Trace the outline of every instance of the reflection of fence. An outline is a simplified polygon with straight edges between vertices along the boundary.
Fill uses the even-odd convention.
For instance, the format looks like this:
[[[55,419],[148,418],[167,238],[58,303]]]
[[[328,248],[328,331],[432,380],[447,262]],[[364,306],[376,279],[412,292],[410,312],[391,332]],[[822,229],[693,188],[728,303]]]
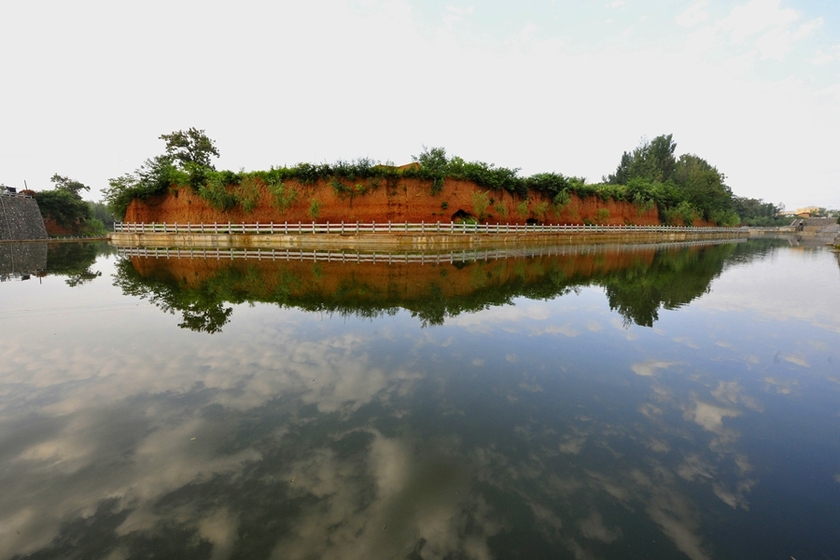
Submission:
[[[197,258],[222,260],[249,259],[282,261],[397,264],[402,263],[435,264],[522,257],[570,256],[602,253],[609,250],[619,250],[623,252],[646,252],[662,248],[716,245],[726,243],[740,242],[743,240],[718,240],[716,241],[695,241],[672,243],[646,244],[566,245],[505,249],[479,250],[464,250],[433,253],[363,253],[359,252],[274,249],[222,248],[207,249],[203,248],[173,248],[117,247],[117,255],[125,257],[168,258]]]
[[[423,222],[417,223],[394,223],[390,222],[352,223],[315,223],[240,223],[143,223],[115,222],[114,231],[118,233],[169,233],[240,234],[360,234],[383,233],[398,234],[402,233],[423,234],[488,234],[549,233],[619,233],[650,232],[667,233],[682,232],[729,233],[739,232],[738,228],[726,228],[671,226],[600,225],[501,224],[497,224]]]

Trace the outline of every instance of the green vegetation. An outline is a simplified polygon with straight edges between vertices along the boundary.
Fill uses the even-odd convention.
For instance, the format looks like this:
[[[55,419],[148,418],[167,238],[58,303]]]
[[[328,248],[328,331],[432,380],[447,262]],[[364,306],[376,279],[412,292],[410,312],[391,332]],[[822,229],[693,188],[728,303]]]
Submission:
[[[103,254],[112,254],[116,251],[110,244],[103,242],[98,243],[89,242],[68,243],[50,243],[47,247],[47,267],[42,274],[47,275],[67,276],[65,283],[71,287],[80,286],[102,275],[101,271],[94,271],[90,269],[95,263],[97,256]]]
[[[489,205],[488,194],[485,190],[484,192],[476,192],[472,194],[473,209],[479,221],[483,221],[486,217],[486,211]]]
[[[664,223],[674,223],[678,221],[691,225],[695,219],[702,219],[719,225],[730,226],[738,225],[740,218],[735,210],[731,189],[724,182],[725,176],[703,159],[693,154],[684,154],[677,159],[674,155],[676,144],[670,134],[656,137],[651,141],[643,140],[633,152],[624,152],[615,173],[603,179],[608,183],[625,189],[625,199],[634,202],[637,206],[649,208],[654,204],[659,208],[660,218]]]
[[[110,229],[116,220],[109,208],[105,203],[88,201],[87,203],[90,209],[93,218],[102,222],[106,229]]]
[[[96,204],[84,201],[81,196],[81,191],[89,191],[90,187],[80,182],[55,173],[51,178],[55,189],[35,192],[34,197],[37,201],[42,217],[46,220],[52,220],[59,226],[70,231],[73,235],[90,236],[103,235],[106,231],[104,221],[98,217],[107,215],[99,210]]]
[[[780,203],[777,205],[758,199],[737,196],[733,198],[733,205],[735,210],[741,218],[743,224],[751,226],[768,227],[787,226],[793,221],[791,217],[778,215],[784,210],[784,205]]]
[[[297,199],[298,193],[296,189],[290,186],[285,185],[284,181],[277,179],[275,179],[270,182],[267,182],[267,187],[271,197],[271,205],[281,211],[286,211],[295,201]]]
[[[317,219],[320,213],[320,202],[315,198],[311,198],[310,205],[308,211],[308,215],[313,219]]]

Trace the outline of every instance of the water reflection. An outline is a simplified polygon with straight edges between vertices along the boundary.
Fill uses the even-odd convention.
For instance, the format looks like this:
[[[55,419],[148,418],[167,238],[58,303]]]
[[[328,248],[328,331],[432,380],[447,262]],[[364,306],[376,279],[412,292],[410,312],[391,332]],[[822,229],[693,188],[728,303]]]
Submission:
[[[50,329],[50,339],[34,335],[44,326],[21,315],[0,354],[0,557],[28,558],[692,558],[836,557],[840,463],[836,429],[840,391],[836,332],[802,320],[766,321],[744,308],[721,315],[715,310],[732,295],[727,287],[743,275],[808,267],[818,277],[835,266],[830,253],[807,255],[771,245],[739,244],[574,256],[575,266],[555,257],[522,257],[500,268],[490,261],[426,270],[405,270],[380,281],[380,268],[327,280],[335,271],[322,269],[322,281],[308,268],[270,268],[263,262],[216,263],[202,259],[149,260],[150,270],[121,259],[115,274],[121,283],[126,261],[142,280],[155,278],[155,290],[198,290],[236,310],[214,337],[170,326],[154,306],[70,317]],[[641,327],[610,310],[609,287],[621,288],[619,279],[640,285],[657,300],[655,328]],[[306,311],[316,300],[294,282],[285,300],[274,299],[282,274],[292,274],[329,299],[329,290],[348,282],[362,313],[338,296],[326,304],[349,312],[333,316]],[[420,330],[416,318],[433,279],[454,303],[440,325]],[[105,275],[63,292],[126,300]],[[675,275],[677,270],[707,275],[708,282],[678,281],[673,290],[649,270]],[[837,289],[818,295],[824,305],[840,305]],[[812,295],[814,286],[805,275],[797,287]],[[779,303],[791,287],[776,283]],[[204,279],[194,272],[204,265],[211,273]],[[206,278],[236,279],[208,284]],[[784,274],[765,274],[768,282]]]
[[[248,259],[233,257],[238,252],[206,250],[161,252],[149,257],[144,249],[122,251],[129,257],[119,263],[115,283],[127,294],[147,299],[169,313],[182,314],[181,328],[212,333],[219,332],[230,319],[232,308],[225,303],[270,303],[312,311],[371,318],[395,313],[405,308],[424,325],[440,325],[448,317],[512,303],[514,298],[551,299],[590,284],[605,287],[611,308],[617,310],[627,322],[651,327],[658,318],[659,309],[676,309],[706,292],[713,278],[719,276],[727,259],[759,258],[764,250],[785,242],[768,241],[745,252],[738,252],[738,244],[614,247],[595,246],[547,248],[500,258],[494,254],[461,252],[423,256],[422,266],[418,255],[380,255],[361,258],[359,254],[254,251]]]
[[[27,280],[40,273],[46,268],[47,256],[46,244],[40,243],[0,243],[0,282],[12,280]]]

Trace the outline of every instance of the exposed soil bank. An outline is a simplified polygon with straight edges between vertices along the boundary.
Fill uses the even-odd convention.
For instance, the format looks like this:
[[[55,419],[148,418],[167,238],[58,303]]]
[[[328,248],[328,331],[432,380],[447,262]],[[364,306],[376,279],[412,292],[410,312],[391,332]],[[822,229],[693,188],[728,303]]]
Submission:
[[[189,187],[175,187],[165,194],[152,196],[145,200],[135,199],[128,205],[124,222],[232,223],[331,222],[407,222],[445,223],[464,218],[472,218],[485,223],[604,224],[660,225],[656,207],[644,210],[628,202],[605,201],[596,196],[580,199],[574,194],[564,206],[554,205],[550,199],[538,193],[531,193],[531,199],[522,199],[505,191],[492,191],[480,188],[472,182],[446,179],[440,193],[432,194],[432,181],[410,178],[397,180],[373,179],[359,181],[343,180],[346,190],[339,194],[333,184],[322,180],[310,185],[289,181],[284,184],[292,199],[286,208],[281,208],[264,184],[257,182],[254,186],[255,205],[250,213],[238,206],[226,211],[216,210]]]

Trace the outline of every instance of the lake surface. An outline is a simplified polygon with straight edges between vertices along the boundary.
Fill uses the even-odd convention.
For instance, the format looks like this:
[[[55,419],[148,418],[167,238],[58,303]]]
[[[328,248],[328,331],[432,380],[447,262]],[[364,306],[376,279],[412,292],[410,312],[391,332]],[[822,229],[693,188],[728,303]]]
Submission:
[[[378,257],[264,253],[248,260],[235,253],[157,256],[91,244],[0,246],[0,558],[402,559],[681,558],[840,558],[840,261],[826,247],[801,247],[785,239],[706,245],[538,248],[499,259],[488,253],[430,255],[420,264]]]

